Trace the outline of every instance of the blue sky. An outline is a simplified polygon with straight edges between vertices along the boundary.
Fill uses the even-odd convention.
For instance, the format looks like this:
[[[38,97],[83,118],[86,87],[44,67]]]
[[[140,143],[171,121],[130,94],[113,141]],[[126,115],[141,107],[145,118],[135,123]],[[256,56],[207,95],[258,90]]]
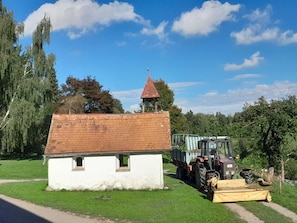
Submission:
[[[110,91],[113,96],[121,101],[126,111],[139,110],[140,97],[147,78],[149,67],[151,78],[155,80],[163,79],[175,93],[175,103],[185,113],[189,111],[213,114],[217,112],[228,114],[241,111],[245,103],[253,103],[262,95],[268,100],[275,99],[280,100],[289,95],[297,95],[297,12],[297,1],[245,1],[211,1],[177,0],[147,1],[133,0],[129,1],[83,0],[32,0],[22,1],[2,0],[9,11],[13,11],[15,20],[24,23],[25,27],[24,35],[19,39],[22,46],[28,46],[31,42],[31,35],[37,24],[45,15],[50,17],[52,25],[51,42],[46,48],[47,53],[56,54],[56,68],[59,84],[65,83],[67,77],[71,76],[82,79],[88,76],[94,77],[105,89]]]

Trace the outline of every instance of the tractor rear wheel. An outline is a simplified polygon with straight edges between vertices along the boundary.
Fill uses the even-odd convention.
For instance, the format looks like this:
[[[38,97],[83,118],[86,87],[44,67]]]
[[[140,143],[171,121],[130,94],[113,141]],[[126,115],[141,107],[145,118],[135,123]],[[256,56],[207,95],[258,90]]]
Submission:
[[[196,163],[195,166],[195,184],[197,189],[200,190],[201,190],[202,187],[201,184],[200,169],[198,163]]]

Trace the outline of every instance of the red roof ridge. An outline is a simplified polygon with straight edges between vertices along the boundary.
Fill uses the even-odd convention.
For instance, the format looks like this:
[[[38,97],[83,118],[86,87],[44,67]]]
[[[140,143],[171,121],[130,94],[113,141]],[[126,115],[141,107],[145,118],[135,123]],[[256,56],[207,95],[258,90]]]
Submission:
[[[154,98],[159,98],[160,96],[151,78],[149,74],[148,75],[147,81],[141,96],[141,99]]]

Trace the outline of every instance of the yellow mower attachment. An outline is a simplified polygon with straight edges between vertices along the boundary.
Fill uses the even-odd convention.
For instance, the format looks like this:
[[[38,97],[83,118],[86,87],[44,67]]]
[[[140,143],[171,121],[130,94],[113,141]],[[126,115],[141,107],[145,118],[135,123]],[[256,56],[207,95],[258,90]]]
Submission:
[[[218,178],[213,177],[208,181],[210,190],[212,202],[216,203],[223,202],[230,202],[249,201],[264,200],[270,202],[272,199],[268,187],[263,187],[257,184],[255,184],[247,185],[244,179],[221,180],[216,179]]]

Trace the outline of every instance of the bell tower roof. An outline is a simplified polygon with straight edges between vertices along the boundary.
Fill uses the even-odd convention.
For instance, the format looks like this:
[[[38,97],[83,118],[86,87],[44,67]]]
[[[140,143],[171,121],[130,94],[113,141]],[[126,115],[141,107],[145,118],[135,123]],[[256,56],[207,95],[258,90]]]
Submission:
[[[150,73],[148,73],[148,76],[147,81],[141,96],[141,99],[149,99],[160,98],[160,96],[150,76]]]

